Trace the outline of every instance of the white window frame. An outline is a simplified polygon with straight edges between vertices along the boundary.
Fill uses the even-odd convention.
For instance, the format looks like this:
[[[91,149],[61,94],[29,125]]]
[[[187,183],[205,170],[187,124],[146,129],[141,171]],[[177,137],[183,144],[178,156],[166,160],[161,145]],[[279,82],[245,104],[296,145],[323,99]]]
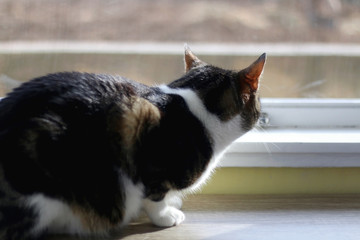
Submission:
[[[261,129],[252,131],[235,141],[224,155],[222,162],[222,167],[360,167],[360,99],[262,99],[262,111],[267,114],[268,119],[262,123]]]

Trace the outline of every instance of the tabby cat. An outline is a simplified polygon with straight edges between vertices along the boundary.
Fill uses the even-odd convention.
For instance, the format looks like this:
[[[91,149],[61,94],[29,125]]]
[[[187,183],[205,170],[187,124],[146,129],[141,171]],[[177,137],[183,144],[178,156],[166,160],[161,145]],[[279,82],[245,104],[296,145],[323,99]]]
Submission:
[[[250,66],[240,71],[225,70],[203,62],[185,45],[185,75],[169,84],[151,87],[118,76],[72,72],[57,73],[37,78],[23,84],[10,93],[0,103],[0,240],[40,239],[48,234],[61,233],[84,236],[105,236],[127,224],[143,208],[154,225],[164,227],[178,225],[186,218],[180,209],[182,204],[181,196],[199,188],[211,174],[224,150],[231,142],[253,128],[259,118],[260,106],[258,95],[259,79],[263,71],[266,55],[262,55]]]

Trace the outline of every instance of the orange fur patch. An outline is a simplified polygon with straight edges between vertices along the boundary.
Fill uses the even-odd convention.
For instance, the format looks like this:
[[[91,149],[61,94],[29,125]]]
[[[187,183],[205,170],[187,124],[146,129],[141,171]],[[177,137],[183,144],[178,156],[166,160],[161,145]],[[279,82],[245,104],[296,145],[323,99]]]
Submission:
[[[109,219],[100,216],[93,211],[82,207],[75,204],[70,205],[70,206],[75,215],[79,218],[83,226],[85,231],[87,231],[88,234],[92,233],[93,234],[95,233],[101,235],[105,235],[111,230],[115,228],[120,226],[121,222],[117,223],[112,223]]]
[[[131,102],[130,106],[126,107],[122,116],[122,119],[120,123],[120,130],[122,134],[123,143],[129,150],[139,137],[146,131],[151,129],[151,128],[159,123],[161,116],[159,109],[148,101],[142,98],[134,97],[130,100]]]

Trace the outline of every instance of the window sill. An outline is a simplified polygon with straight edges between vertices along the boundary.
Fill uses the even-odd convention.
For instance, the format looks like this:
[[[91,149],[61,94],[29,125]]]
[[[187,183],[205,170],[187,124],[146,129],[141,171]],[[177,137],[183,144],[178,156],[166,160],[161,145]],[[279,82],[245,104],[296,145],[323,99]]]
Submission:
[[[264,132],[252,131],[248,133],[233,143],[225,154],[221,162],[221,166],[226,167],[360,167],[360,128],[337,129],[268,129]]]
[[[186,220],[180,226],[162,229],[153,226],[144,214],[122,230],[117,238],[129,240],[156,239],[190,240],[211,239],[231,240],[236,239],[286,239],[299,240],[310,239],[314,240],[325,239],[330,240],[357,239],[360,233],[359,226],[360,218],[358,214],[360,210],[359,195],[353,194],[349,195],[201,195],[189,196],[184,202],[183,210],[186,215]],[[54,240],[64,240],[64,238],[54,238]]]

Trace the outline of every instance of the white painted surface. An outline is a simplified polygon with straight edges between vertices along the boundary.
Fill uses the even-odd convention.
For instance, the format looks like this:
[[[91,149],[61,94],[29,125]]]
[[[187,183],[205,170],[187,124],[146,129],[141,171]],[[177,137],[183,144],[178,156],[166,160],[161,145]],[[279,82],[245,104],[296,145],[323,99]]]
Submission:
[[[269,115],[269,127],[282,128],[356,128],[360,128],[360,99],[301,99],[265,98],[261,100],[262,104],[262,111]]]
[[[49,53],[91,53],[124,54],[160,54],[179,55],[183,54],[183,47],[184,43],[177,42],[171,43],[141,42],[104,42],[68,41],[38,41],[34,42],[24,41],[13,41],[9,42],[0,42],[0,54]],[[239,56],[243,55],[248,56],[257,56],[264,52],[272,56],[351,56],[356,57],[360,56],[360,44],[335,44],[313,43],[245,43],[241,44],[233,43],[220,44],[216,43],[188,43],[192,48],[196,49],[196,53],[200,55],[218,55]]]
[[[360,99],[262,99],[262,111],[268,114],[268,125],[259,128],[263,130],[253,130],[234,142],[228,150],[221,161],[221,166],[228,167],[360,167]]]
[[[232,144],[220,162],[222,167],[360,167],[360,129],[269,129],[263,132],[255,131],[249,132]]]

